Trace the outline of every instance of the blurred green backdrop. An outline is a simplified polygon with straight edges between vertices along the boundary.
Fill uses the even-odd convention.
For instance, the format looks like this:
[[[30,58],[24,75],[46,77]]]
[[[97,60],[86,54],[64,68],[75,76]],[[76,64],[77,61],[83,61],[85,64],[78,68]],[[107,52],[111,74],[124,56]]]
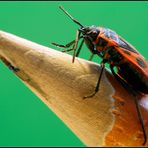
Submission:
[[[66,2],[59,1],[57,2],[51,1],[41,2],[0,2],[0,29],[4,31],[9,32],[16,35],[49,47],[55,48],[56,50],[60,50],[49,43],[52,42],[57,42],[63,44],[65,44],[74,39],[78,26],[71,21],[64,14],[58,7],[59,5],[63,5],[69,12],[71,14],[83,24],[88,25],[98,25],[107,27],[114,30],[133,45],[148,59],[148,16],[148,2],[98,2],[91,2],[87,1],[81,2],[80,1]],[[0,134],[0,146],[85,146],[64,124],[61,120],[44,105],[20,80],[0,61]],[[79,57],[88,59],[90,54],[85,45]],[[98,57],[94,57],[95,63],[100,61]]]

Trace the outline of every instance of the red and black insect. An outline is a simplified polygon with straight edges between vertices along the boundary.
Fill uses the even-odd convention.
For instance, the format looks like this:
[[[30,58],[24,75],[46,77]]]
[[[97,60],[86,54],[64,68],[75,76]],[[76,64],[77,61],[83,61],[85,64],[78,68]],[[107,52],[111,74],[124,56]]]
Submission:
[[[147,136],[144,124],[143,119],[139,106],[138,102],[137,93],[141,93],[148,94],[148,63],[142,55],[130,44],[115,32],[112,30],[107,28],[92,26],[84,26],[76,20],[66,11],[60,5],[60,9],[72,20],[81,27],[77,31],[76,39],[72,41],[66,45],[61,45],[56,43],[52,43],[52,44],[62,48],[68,48],[72,46],[73,44],[73,47],[63,51],[65,52],[74,50],[73,56],[73,60],[72,61],[73,63],[76,56],[77,58],[79,54],[83,44],[85,42],[89,50],[91,51],[92,55],[90,59],[90,61],[93,57],[93,55],[97,55],[102,59],[101,66],[101,71],[98,79],[97,84],[93,93],[89,95],[84,97],[85,98],[92,97],[98,92],[102,74],[105,67],[105,65],[107,62],[110,66],[111,71],[115,78],[127,89],[135,96],[135,101],[138,115],[142,129],[144,137],[144,141],[143,144],[144,146],[147,140]],[[79,39],[83,39],[82,40],[78,49],[77,49]]]

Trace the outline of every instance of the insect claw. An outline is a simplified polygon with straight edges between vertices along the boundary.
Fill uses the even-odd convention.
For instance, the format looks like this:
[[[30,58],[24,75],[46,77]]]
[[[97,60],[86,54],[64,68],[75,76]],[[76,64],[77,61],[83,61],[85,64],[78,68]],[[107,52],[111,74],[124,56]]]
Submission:
[[[94,92],[91,94],[83,97],[83,99],[92,98],[94,95],[95,97],[96,92]]]
[[[147,136],[148,135],[144,134],[144,140],[142,144],[144,147],[147,142]]]
[[[72,49],[68,49],[66,50],[62,50],[62,52],[68,52],[74,50]]]
[[[58,47],[65,48],[65,46],[63,45],[58,44],[53,42],[53,43],[50,44],[54,45]]]
[[[147,140],[145,138],[144,141],[142,145],[145,146]]]

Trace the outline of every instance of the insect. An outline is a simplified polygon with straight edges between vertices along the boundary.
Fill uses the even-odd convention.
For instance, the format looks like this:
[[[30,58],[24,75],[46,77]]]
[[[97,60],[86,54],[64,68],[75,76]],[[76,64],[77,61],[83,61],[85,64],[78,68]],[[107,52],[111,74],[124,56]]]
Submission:
[[[72,62],[74,62],[76,56],[77,58],[78,56],[84,43],[85,43],[92,54],[90,58],[91,61],[94,55],[98,55],[102,60],[100,66],[101,64],[101,71],[94,91],[90,95],[83,97],[86,98],[93,97],[99,90],[101,79],[105,66],[106,63],[108,63],[110,67],[110,69],[115,78],[127,89],[134,95],[136,107],[139,119],[143,133],[143,139],[144,137],[143,145],[145,145],[147,141],[147,136],[141,111],[138,102],[137,93],[148,94],[148,63],[142,55],[130,44],[126,41],[114,31],[108,28],[92,26],[85,26],[83,25],[75,19],[61,6],[59,8],[75,23],[79,25],[81,27],[77,30],[76,39],[65,45],[61,45],[56,43],[51,43],[54,45],[63,48],[69,48],[63,51],[64,52],[73,51],[73,57]],[[78,48],[78,42],[81,40],[80,46]],[[71,48],[69,47],[74,46]]]

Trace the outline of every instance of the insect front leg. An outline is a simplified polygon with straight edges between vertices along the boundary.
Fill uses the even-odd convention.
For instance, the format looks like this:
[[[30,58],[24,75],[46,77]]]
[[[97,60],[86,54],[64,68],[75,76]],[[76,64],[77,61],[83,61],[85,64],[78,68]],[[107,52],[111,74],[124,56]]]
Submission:
[[[73,53],[72,63],[74,63],[74,62],[76,55],[76,51],[78,43],[80,36],[81,32],[78,30],[77,29],[76,36],[75,43],[73,47],[74,52]]]
[[[65,45],[63,45],[56,43],[52,42],[54,43],[50,43],[58,47],[63,48],[68,48],[75,43],[75,40],[74,40],[70,42]]]
[[[106,61],[104,59],[101,63],[101,71],[99,75],[99,77],[97,83],[97,84],[93,93],[87,96],[82,97],[84,98],[84,99],[93,97],[99,90],[99,88],[102,76],[105,66]]]
[[[138,101],[138,98],[136,93],[131,86],[126,83],[127,82],[123,80],[125,79],[120,78],[120,76],[119,75],[115,73],[114,68],[114,66],[112,65],[110,65],[110,68],[114,76],[122,85],[122,86],[128,90],[129,90],[129,92],[133,94],[135,103],[138,116],[141,126],[143,134],[144,141],[143,141],[142,145],[145,145],[147,141],[147,135],[145,127],[143,118],[140,108]]]
[[[78,57],[82,48],[82,47],[84,43],[84,38],[81,42],[77,52],[75,56]],[[62,52],[68,52],[74,50],[74,45],[73,48],[65,50],[62,50]]]
[[[84,37],[79,35],[82,33],[78,30],[77,29],[76,35],[76,39],[65,45],[58,44],[56,43],[51,43],[54,45],[61,48],[68,48],[72,46],[73,44],[73,47],[69,49],[64,50],[61,52],[68,52],[73,50],[74,51],[72,61],[73,64],[76,56],[77,58],[78,56],[82,47],[84,43],[84,38],[82,41],[78,49],[77,54],[76,51],[78,43],[78,41],[82,38]]]
[[[94,56],[94,53],[92,53],[89,59],[89,61],[93,61],[92,60]]]
[[[84,43],[84,39],[83,38],[78,49],[77,54],[76,52],[76,57],[80,56],[79,55],[81,50]]]
[[[69,48],[71,49],[63,50],[61,51],[63,52],[68,52],[74,50],[73,48]]]
[[[54,43],[51,43],[51,44],[56,46],[60,48],[68,48],[72,46],[72,44],[73,46],[76,41],[77,40],[75,40],[74,40],[70,42],[65,45],[60,44],[56,43],[52,42]],[[64,50],[61,52],[67,52],[73,50],[73,48],[71,49]],[[79,37],[79,39],[83,38],[81,37],[83,36]]]

